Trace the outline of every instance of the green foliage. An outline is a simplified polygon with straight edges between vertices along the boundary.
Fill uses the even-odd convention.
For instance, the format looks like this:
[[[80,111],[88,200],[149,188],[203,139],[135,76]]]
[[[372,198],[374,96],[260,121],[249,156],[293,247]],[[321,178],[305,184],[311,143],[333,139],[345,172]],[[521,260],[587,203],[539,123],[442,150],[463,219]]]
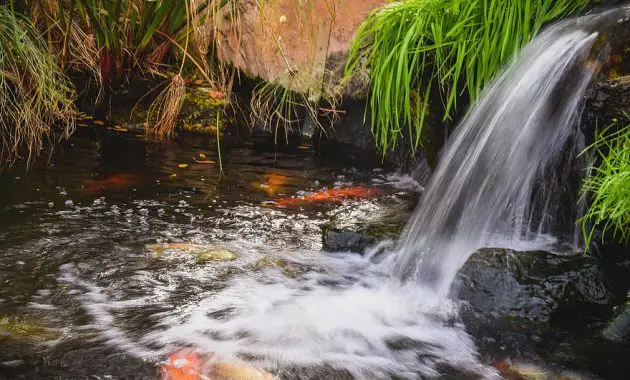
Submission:
[[[39,152],[45,140],[51,138],[53,124],[59,126],[63,136],[69,136],[75,125],[74,93],[71,85],[58,65],[56,58],[48,53],[46,44],[27,18],[4,6],[0,6],[0,164],[3,164],[24,156],[29,160]]]
[[[543,24],[579,11],[586,7],[588,0],[408,0],[394,3],[373,12],[359,30],[351,49],[346,75],[350,76],[358,65],[365,65],[370,69],[371,84],[370,105],[372,113],[372,128],[377,142],[384,153],[395,146],[401,134],[404,125],[408,125],[412,148],[418,146],[429,106],[428,95],[432,90],[439,90],[445,109],[445,118],[451,117],[456,110],[458,98],[466,93],[473,103],[505,63],[538,33]],[[414,88],[423,91],[424,96],[412,96]]]
[[[586,214],[580,220],[586,245],[590,246],[596,226],[601,228],[603,238],[610,231],[615,238],[626,242],[630,240],[630,125],[629,118],[626,114],[626,124],[620,127],[620,123],[617,119],[601,132],[594,144],[589,147],[586,151],[595,151],[601,160],[600,164],[592,169],[591,174],[584,180],[582,188],[583,194],[591,198],[591,204]]]
[[[99,53],[99,60],[103,82],[108,84],[117,79],[123,78],[138,69],[142,69],[145,63],[160,64],[170,49],[171,42],[161,37],[158,33],[163,33],[171,37],[178,42],[183,40],[188,32],[187,25],[187,15],[191,1],[163,0],[150,1],[138,0],[73,0],[68,3],[69,9],[75,9],[81,21],[93,31]]]

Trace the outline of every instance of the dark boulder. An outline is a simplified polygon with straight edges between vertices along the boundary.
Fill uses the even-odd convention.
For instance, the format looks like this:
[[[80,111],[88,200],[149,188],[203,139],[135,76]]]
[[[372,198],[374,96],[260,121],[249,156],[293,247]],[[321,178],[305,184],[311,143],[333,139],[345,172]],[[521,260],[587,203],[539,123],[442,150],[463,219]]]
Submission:
[[[363,254],[366,248],[381,242],[397,240],[414,209],[416,198],[415,194],[402,192],[393,195],[365,201],[359,204],[352,204],[344,205],[336,209],[329,222],[322,226],[322,245],[324,251],[333,252],[353,252]]]
[[[615,317],[602,333],[603,337],[608,340],[614,342],[630,342],[630,292],[628,295],[628,301],[626,304],[619,308],[619,310]]]
[[[346,231],[339,229],[327,227],[324,227],[322,243],[324,251],[333,252],[346,252],[363,253],[366,248],[375,243],[374,238],[360,232]]]
[[[575,310],[588,308],[594,306],[612,307],[615,298],[595,259],[583,256],[560,256],[541,251],[519,252],[503,249],[481,249],[472,256],[458,274],[458,285],[454,288],[459,298],[468,304],[468,311],[486,318],[525,322],[529,324],[549,325],[555,315],[567,309]]]

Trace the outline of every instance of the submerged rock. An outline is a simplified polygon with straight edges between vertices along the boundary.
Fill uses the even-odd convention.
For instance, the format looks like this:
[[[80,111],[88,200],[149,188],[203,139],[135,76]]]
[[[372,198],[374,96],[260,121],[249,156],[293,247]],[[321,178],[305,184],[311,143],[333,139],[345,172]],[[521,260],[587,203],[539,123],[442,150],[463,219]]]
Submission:
[[[14,317],[6,317],[0,317],[0,342],[4,339],[40,341],[47,341],[59,339],[59,335],[52,332],[37,321],[29,321]]]
[[[282,259],[274,258],[263,258],[254,263],[253,270],[258,271],[268,269],[279,269],[282,273],[284,275],[289,278],[296,278],[297,276],[310,270],[308,267],[301,265],[297,263]]]
[[[599,268],[596,260],[583,256],[562,256],[540,251],[520,252],[504,249],[481,249],[472,256],[458,274],[458,298],[467,302],[469,311],[492,318],[517,320],[537,324],[549,324],[556,313],[562,310],[586,308],[593,305],[612,307],[615,298],[607,282]]]
[[[198,264],[205,264],[211,262],[220,262],[233,261],[239,258],[237,254],[224,248],[212,246],[206,246],[189,243],[165,243],[161,244],[155,244],[147,245],[146,248],[157,257],[162,258],[167,257],[167,254],[171,253],[185,253],[188,255],[192,255],[195,257]]]
[[[197,263],[202,264],[213,262],[220,262],[233,261],[238,258],[237,254],[226,249],[215,247],[209,247],[195,253]]]

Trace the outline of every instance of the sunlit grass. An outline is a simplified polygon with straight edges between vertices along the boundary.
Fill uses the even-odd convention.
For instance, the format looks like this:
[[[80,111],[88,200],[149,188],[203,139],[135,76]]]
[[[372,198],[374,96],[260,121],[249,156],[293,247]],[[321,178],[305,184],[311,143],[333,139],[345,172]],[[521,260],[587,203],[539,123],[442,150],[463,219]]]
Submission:
[[[360,66],[364,65],[370,70],[371,90],[369,99],[372,129],[377,141],[384,153],[396,146],[406,125],[412,148],[418,146],[429,107],[428,96],[412,97],[414,89],[429,94],[433,90],[439,90],[445,110],[445,118],[451,117],[458,108],[458,99],[467,94],[473,103],[505,63],[537,34],[545,23],[580,11],[588,4],[589,0],[408,0],[388,5],[373,12],[359,30],[352,47],[346,71],[348,77]]]
[[[584,217],[580,219],[582,226],[583,234],[587,248],[591,245],[596,229],[600,229],[603,239],[609,233],[617,240],[628,242],[630,238],[630,120],[627,115],[624,122],[615,121],[601,132],[596,141],[587,151],[595,151],[598,156],[600,163],[595,167],[591,169],[591,174],[584,180],[582,188],[583,194],[591,200],[590,206]]]

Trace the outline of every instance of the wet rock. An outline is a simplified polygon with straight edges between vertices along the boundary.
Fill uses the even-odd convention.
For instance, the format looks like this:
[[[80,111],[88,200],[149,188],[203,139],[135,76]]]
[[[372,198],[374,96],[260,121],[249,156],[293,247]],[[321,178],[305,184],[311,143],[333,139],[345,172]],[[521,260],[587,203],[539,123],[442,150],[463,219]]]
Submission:
[[[628,300],[625,305],[621,306],[616,316],[608,326],[602,333],[603,337],[608,340],[614,342],[630,342],[630,292],[628,295]]]
[[[415,206],[416,201],[415,196],[393,196],[364,202],[357,205],[343,206],[337,209],[331,217],[330,222],[322,226],[322,243],[324,251],[335,252],[348,252],[363,253],[367,247],[374,245],[377,241],[396,240],[400,235]]]
[[[271,258],[264,258],[257,261],[254,265],[253,270],[260,270],[269,269],[273,268],[280,269],[283,274],[287,277],[291,278],[295,278],[299,275],[308,271],[309,271],[309,268],[294,262],[288,261],[283,259]]]
[[[36,321],[30,321],[14,317],[3,316],[5,317],[0,317],[0,341],[6,339],[36,341],[47,341],[59,339],[59,334],[54,333],[52,330],[48,329],[42,324]]]
[[[582,256],[561,256],[541,251],[527,252],[519,252],[503,249],[482,249],[475,253],[458,273],[458,298],[468,303],[468,311],[494,319],[505,319],[530,323],[537,325],[549,325],[553,317],[561,310],[572,309],[578,310],[594,305],[612,307],[615,298],[595,259]]]
[[[324,228],[322,245],[323,243],[323,250],[331,252],[348,252],[363,253],[367,247],[375,243],[375,239],[362,233],[352,231],[348,231],[332,228]]]
[[[185,253],[194,256],[198,264],[204,264],[212,262],[222,262],[233,261],[239,258],[237,254],[224,248],[212,246],[206,246],[189,243],[163,243],[161,244],[152,244],[145,246],[149,251],[157,257],[162,258],[169,257],[169,254]],[[172,256],[176,258],[180,256]]]
[[[197,264],[203,264],[213,262],[222,262],[233,261],[238,258],[237,254],[226,249],[215,247],[209,247],[199,251],[195,253]]]

